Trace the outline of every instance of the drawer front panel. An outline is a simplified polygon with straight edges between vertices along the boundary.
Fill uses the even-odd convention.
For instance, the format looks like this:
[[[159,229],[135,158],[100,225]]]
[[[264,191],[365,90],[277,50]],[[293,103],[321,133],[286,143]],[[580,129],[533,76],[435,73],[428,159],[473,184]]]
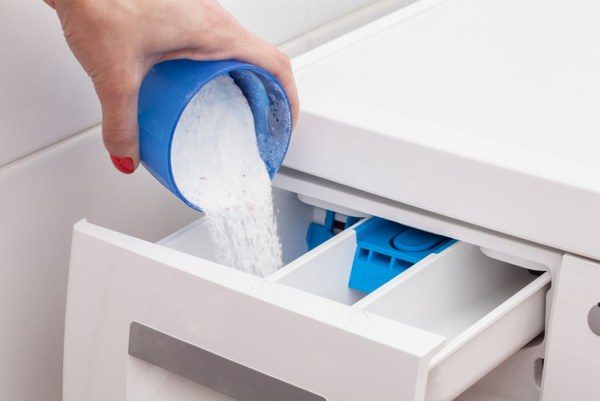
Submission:
[[[75,228],[72,249],[66,328],[65,367],[65,401],[127,399],[129,331],[132,322],[138,322],[231,362],[331,401],[420,399],[424,396],[429,360],[444,344],[444,337],[353,309],[339,303],[217,265],[211,262],[89,224],[81,221]]]

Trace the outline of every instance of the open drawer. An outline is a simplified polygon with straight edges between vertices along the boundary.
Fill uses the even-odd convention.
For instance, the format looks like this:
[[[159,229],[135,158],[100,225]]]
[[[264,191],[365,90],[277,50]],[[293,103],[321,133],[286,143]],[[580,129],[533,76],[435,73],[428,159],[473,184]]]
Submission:
[[[201,220],[154,244],[82,221],[74,227],[69,283],[65,340],[64,401],[99,400],[210,400],[271,401],[434,400],[451,400],[543,330],[545,295],[550,283],[548,272],[538,278],[526,270],[486,257],[477,247],[459,242],[438,254],[432,254],[369,295],[347,288],[356,244],[356,235],[352,227],[307,253],[304,234],[319,210],[301,203],[294,194],[277,189],[275,196],[286,266],[265,280],[213,263],[207,233]]]

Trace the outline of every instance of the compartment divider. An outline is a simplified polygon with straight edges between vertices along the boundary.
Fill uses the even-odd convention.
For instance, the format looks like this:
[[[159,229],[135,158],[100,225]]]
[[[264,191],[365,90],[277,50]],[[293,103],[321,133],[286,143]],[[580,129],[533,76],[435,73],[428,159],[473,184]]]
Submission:
[[[348,287],[349,280],[356,247],[356,234],[354,230],[350,229],[344,231],[285,266],[267,278],[269,281],[273,281],[348,305],[353,304],[362,298],[364,294]]]
[[[370,305],[375,303],[379,300],[386,297],[387,294],[393,291],[396,287],[409,280],[420,272],[420,271],[428,266],[436,260],[448,250],[446,250],[439,254],[430,254],[397,276],[352,305],[352,309],[363,310],[368,309]]]
[[[337,247],[342,243],[348,242],[347,238],[351,236],[355,238],[355,234],[351,233],[349,230],[345,230],[334,237],[315,248],[305,253],[298,258],[292,261],[266,278],[270,281],[280,282],[290,275],[302,269],[309,269],[313,268],[313,264],[323,258],[323,255],[332,252],[333,249]]]

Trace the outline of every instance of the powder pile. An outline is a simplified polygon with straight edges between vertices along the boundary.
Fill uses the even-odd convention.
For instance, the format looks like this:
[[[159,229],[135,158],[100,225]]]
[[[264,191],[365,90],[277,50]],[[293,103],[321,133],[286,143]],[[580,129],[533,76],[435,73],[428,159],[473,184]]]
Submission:
[[[173,140],[171,155],[174,179],[181,193],[192,203],[202,209],[210,232],[217,261],[228,266],[263,277],[275,271],[282,266],[282,247],[278,236],[269,175],[257,147],[253,116],[247,101],[239,88],[229,76],[223,75],[206,84],[192,99],[184,111],[178,123]]]

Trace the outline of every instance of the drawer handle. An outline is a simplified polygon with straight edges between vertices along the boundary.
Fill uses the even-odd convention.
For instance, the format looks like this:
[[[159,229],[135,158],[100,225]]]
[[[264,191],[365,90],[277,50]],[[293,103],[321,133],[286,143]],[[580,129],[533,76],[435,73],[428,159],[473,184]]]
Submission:
[[[325,398],[230,360],[146,326],[137,322],[132,322],[130,326],[129,341],[129,355],[133,356],[187,379],[212,389],[239,401],[326,401]]]

